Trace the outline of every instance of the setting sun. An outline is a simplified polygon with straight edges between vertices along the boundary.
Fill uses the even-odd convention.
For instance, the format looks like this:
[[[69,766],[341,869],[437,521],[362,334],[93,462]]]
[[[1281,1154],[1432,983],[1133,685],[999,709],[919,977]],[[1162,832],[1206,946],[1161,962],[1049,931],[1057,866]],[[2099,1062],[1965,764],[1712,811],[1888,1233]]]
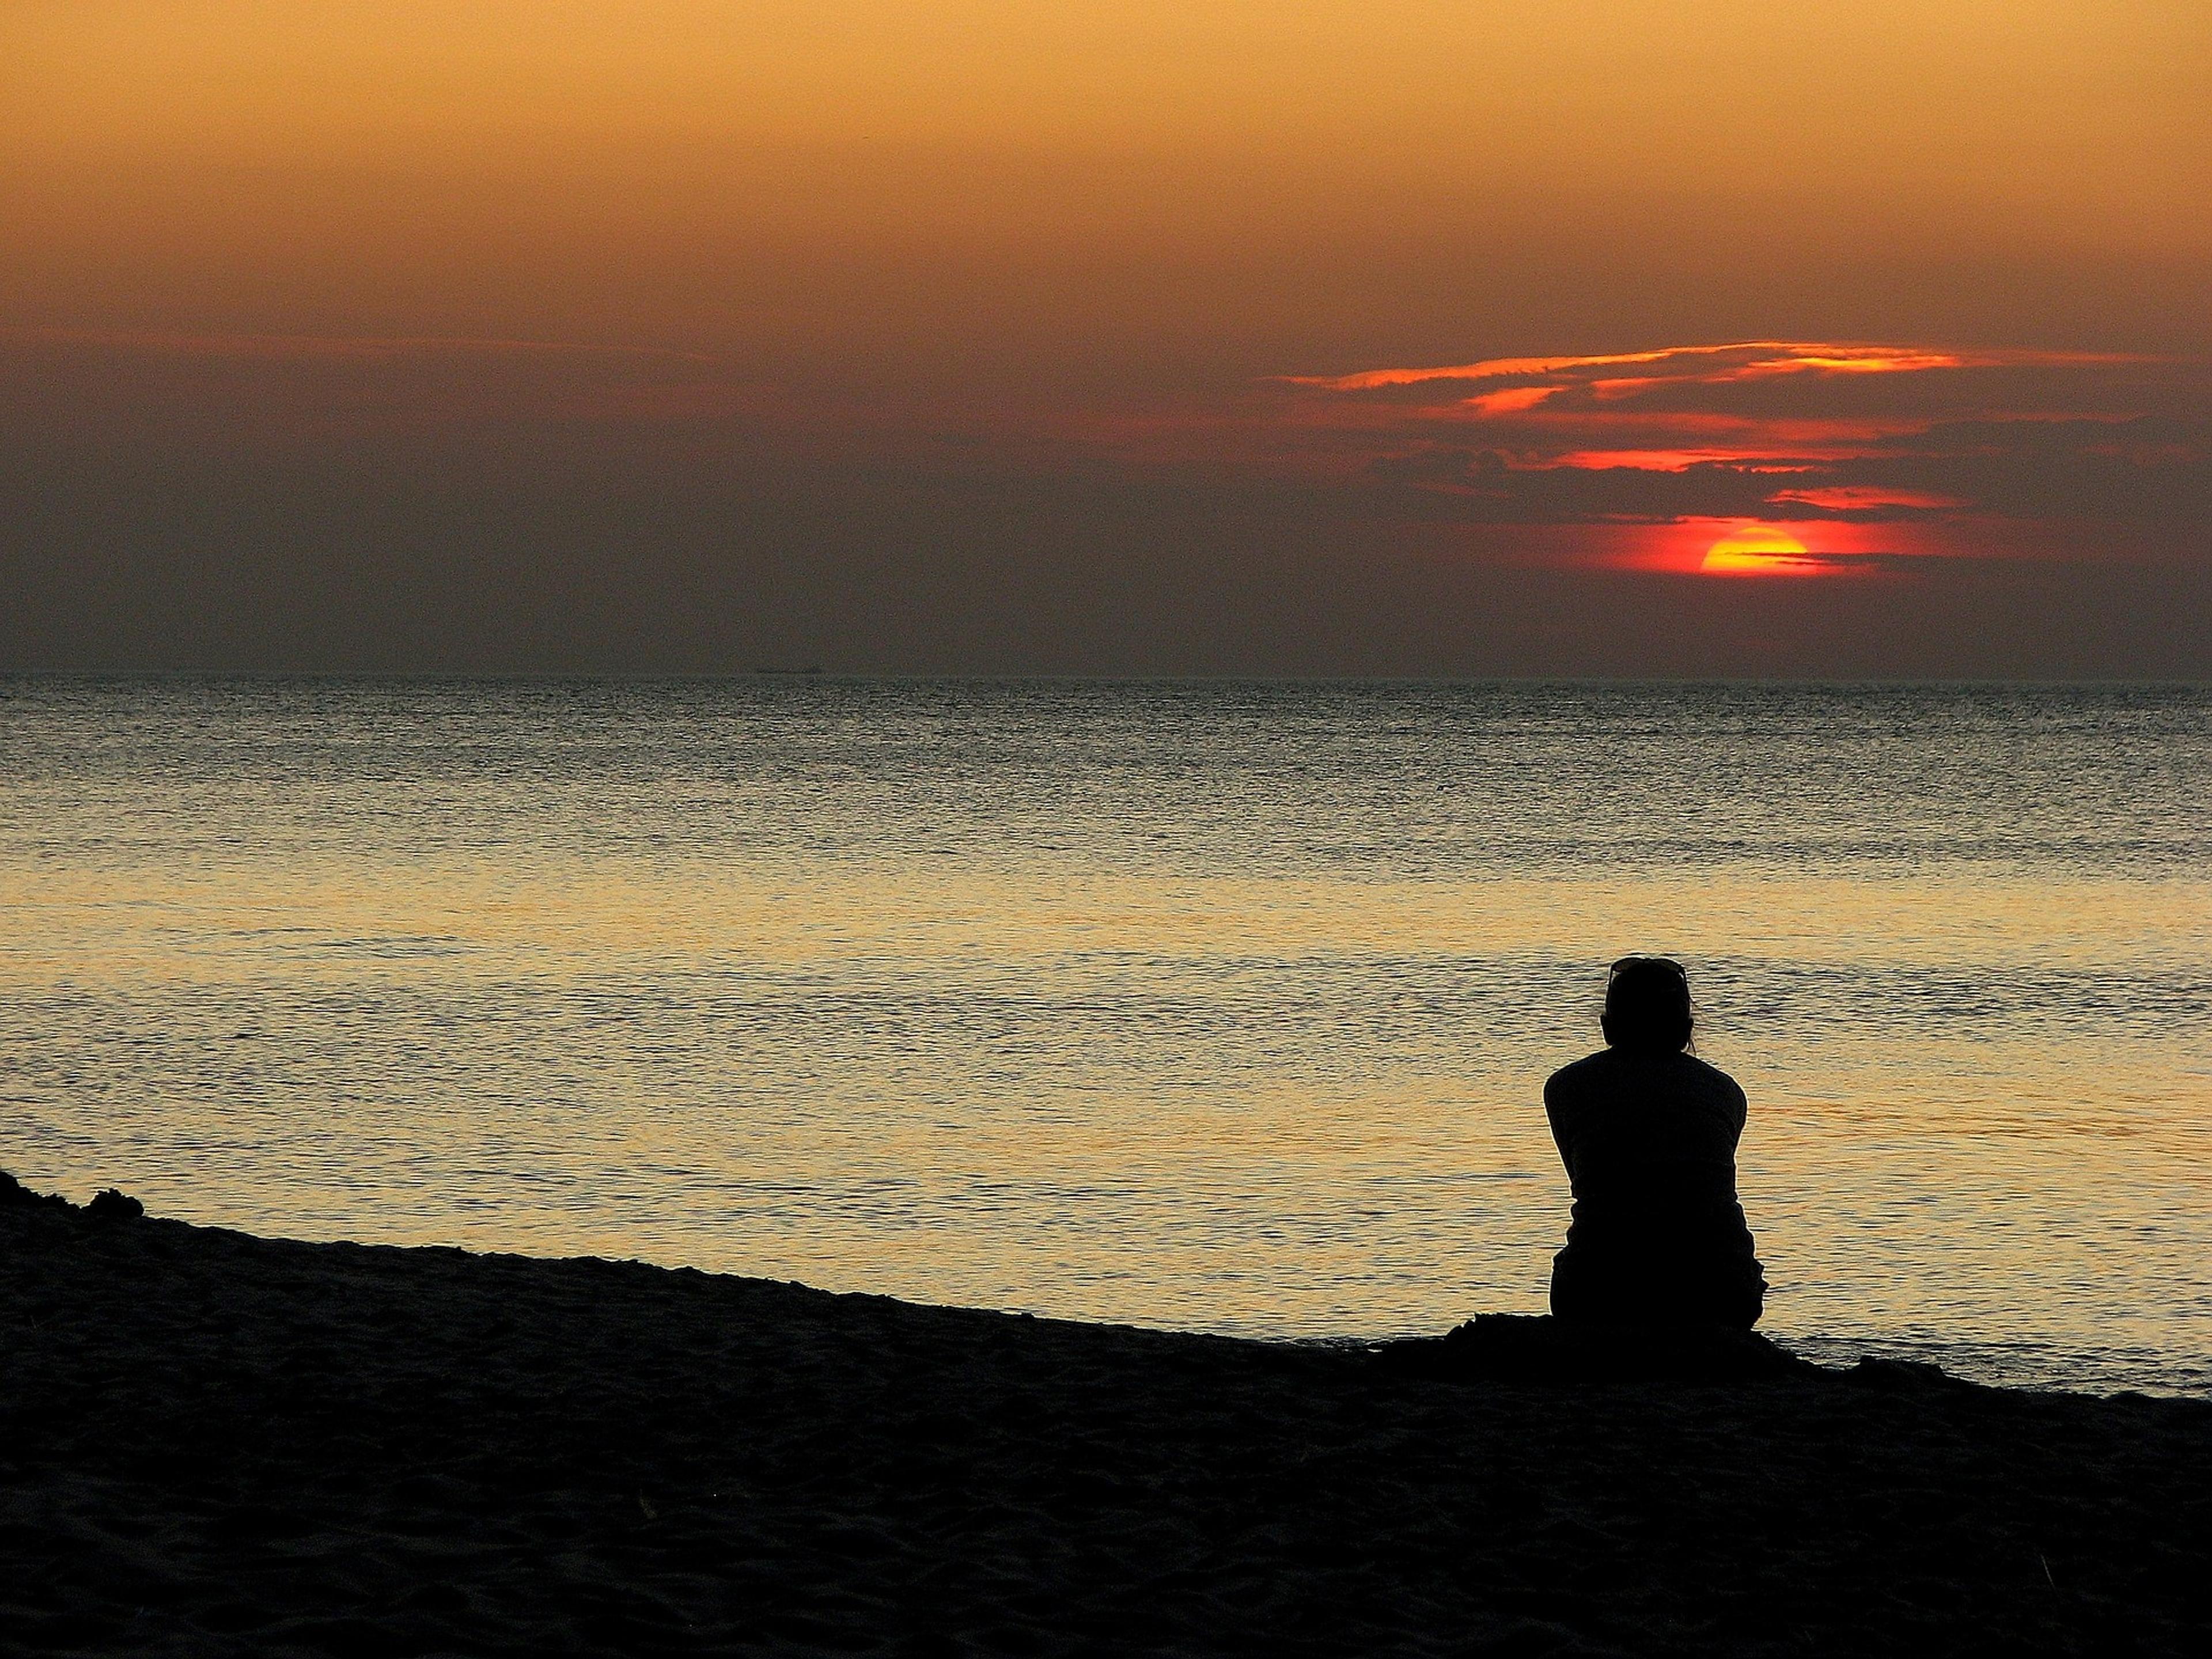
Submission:
[[[1816,559],[1807,557],[1808,550],[1796,537],[1778,529],[1756,525],[1733,531],[1715,541],[1706,551],[1699,568],[1705,573],[1735,574],[1815,574],[1822,568]]]

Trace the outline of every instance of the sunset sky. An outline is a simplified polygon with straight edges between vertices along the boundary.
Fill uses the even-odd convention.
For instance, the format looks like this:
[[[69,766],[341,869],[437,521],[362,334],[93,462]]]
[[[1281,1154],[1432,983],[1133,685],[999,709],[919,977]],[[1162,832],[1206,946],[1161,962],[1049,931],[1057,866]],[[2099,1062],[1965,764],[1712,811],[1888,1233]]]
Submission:
[[[2212,13],[2200,0],[1872,0],[1783,8],[1727,0],[1268,0],[1268,3],[581,0],[11,0],[0,21],[0,667],[714,670],[810,664],[858,672],[2186,676],[2212,675]]]

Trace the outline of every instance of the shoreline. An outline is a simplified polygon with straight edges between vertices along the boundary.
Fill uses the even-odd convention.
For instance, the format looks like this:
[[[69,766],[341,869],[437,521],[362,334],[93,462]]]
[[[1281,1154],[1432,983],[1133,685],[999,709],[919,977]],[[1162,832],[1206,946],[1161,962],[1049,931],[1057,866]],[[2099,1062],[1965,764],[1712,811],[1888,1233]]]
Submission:
[[[0,1206],[0,1629],[44,1651],[187,1653],[222,1647],[314,1653],[685,1652],[1670,1653],[2199,1651],[2212,1625],[2212,1402],[1999,1390],[1898,1363],[1837,1371],[1802,1362],[1563,1349],[1544,1320],[1491,1324],[1489,1338],[1336,1349],[947,1309],[633,1263],[472,1255],[454,1249],[295,1243],[26,1199]]]

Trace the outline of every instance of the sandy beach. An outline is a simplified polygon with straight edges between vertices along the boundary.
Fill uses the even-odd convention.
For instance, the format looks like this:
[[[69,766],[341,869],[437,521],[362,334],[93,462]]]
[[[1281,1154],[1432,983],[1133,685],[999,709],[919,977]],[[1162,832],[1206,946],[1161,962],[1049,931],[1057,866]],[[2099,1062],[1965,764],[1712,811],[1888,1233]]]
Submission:
[[[30,1653],[490,1654],[540,1652],[1487,1654],[2197,1653],[2212,1636],[2212,1403],[1997,1392],[1893,1364],[1826,1371],[1747,1351],[1729,1379],[1660,1375],[1697,1366],[1563,1352],[1533,1321],[1495,1325],[1504,1339],[1376,1351],[1304,1349],[932,1307],[629,1263],[286,1242],[35,1201],[18,1188],[0,1207],[0,1650]]]

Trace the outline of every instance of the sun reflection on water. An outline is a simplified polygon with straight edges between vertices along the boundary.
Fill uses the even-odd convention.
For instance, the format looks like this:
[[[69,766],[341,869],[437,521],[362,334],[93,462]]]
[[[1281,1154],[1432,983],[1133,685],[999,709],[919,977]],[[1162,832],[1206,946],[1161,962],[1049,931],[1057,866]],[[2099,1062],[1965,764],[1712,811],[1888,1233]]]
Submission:
[[[2026,1346],[2027,1375],[2127,1376],[2208,1346],[2212,1307],[2197,1270],[2212,1230],[2212,1063],[2203,1026],[2208,702],[2086,693],[2011,708],[1969,696],[1521,688],[1188,694],[1078,690],[634,693],[549,723],[515,691],[269,690],[185,740],[176,689],[15,694],[0,889],[15,925],[0,957],[0,1036],[14,1117],[5,1162],[33,1183],[125,1185],[164,1212],[274,1232],[627,1255],[946,1301],[1279,1335],[1383,1334],[1540,1303],[1566,1198],[1536,1098],[1545,1073],[1590,1045],[1600,963],[1626,949],[1668,949],[1693,964],[1702,1048],[1752,1095],[1741,1186],[1774,1282],[1773,1329],[1841,1340]]]

